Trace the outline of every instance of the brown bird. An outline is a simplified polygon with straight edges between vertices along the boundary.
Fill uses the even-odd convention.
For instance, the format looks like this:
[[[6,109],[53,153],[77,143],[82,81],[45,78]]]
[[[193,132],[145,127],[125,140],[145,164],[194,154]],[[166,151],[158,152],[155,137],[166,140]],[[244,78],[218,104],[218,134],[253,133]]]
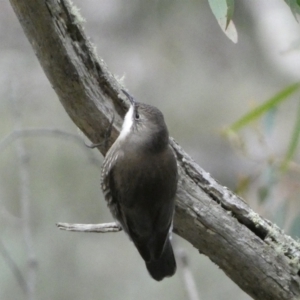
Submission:
[[[124,119],[122,129],[119,136],[106,154],[102,170],[102,181],[101,186],[110,211],[117,222],[128,235],[144,260],[149,273],[154,279],[159,281],[174,274],[176,270],[176,262],[170,240],[171,236],[178,176],[176,159],[172,149],[169,144],[169,134],[163,115],[156,107],[136,102],[126,91],[122,90],[130,101],[131,105]]]

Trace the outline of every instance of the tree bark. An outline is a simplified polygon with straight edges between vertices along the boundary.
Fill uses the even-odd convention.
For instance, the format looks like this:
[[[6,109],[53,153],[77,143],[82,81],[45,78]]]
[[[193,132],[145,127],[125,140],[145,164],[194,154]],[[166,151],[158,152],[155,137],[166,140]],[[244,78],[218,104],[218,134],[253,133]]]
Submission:
[[[173,231],[188,241],[202,253],[206,255],[214,262],[238,285],[253,298],[259,300],[273,300],[300,299],[300,261],[300,246],[295,240],[285,235],[278,227],[258,215],[240,198],[217,182],[190,158],[171,137],[170,143],[176,153],[180,177],[177,196],[176,211]],[[127,101],[120,91],[121,85],[108,70],[102,59],[98,58],[92,45],[86,37],[80,22],[81,18],[75,8],[66,0],[10,0],[17,16],[47,76],[66,111],[74,122],[94,144],[104,140],[106,131],[114,114],[114,124],[112,130],[112,137],[108,144],[99,146],[99,150],[104,155],[117,136],[121,126],[123,118],[128,106]]]

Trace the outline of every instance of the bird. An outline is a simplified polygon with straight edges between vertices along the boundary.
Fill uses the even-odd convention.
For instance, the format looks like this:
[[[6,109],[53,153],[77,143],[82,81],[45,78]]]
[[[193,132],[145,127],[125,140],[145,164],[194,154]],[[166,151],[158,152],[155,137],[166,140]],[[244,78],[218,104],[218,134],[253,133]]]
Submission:
[[[125,116],[119,136],[108,150],[103,163],[101,177],[101,187],[106,201],[113,217],[119,226],[123,229],[135,246],[145,262],[147,270],[153,279],[160,281],[166,277],[172,277],[176,271],[176,262],[171,241],[178,177],[177,163],[175,155],[169,144],[169,134],[163,115],[160,110],[153,106],[138,102],[126,91],[122,90],[130,102],[130,106]]]

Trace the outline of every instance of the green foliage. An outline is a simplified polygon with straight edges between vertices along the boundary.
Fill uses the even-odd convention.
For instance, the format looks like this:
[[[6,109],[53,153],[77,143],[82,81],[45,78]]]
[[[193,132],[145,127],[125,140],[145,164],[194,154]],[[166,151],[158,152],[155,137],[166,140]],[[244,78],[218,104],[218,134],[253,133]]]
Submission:
[[[227,132],[236,132],[241,129],[248,125],[251,122],[262,116],[264,114],[271,111],[272,109],[282,102],[287,100],[289,96],[290,96],[298,90],[300,86],[300,83],[296,83],[289,86],[278,93],[263,103],[262,105],[258,106],[252,110],[228,127]]]
[[[232,19],[234,11],[234,0],[208,0],[208,1],[213,13],[217,20],[220,26],[223,31],[227,36],[227,37],[235,43],[237,43],[238,37],[236,29],[234,24],[232,21]]]
[[[226,35],[231,40],[236,44],[238,40],[238,35],[234,24],[232,20],[233,15],[234,11],[234,0],[208,0],[208,1],[213,13],[217,20],[221,28]],[[298,22],[297,14],[298,16],[300,13],[300,0],[284,0],[290,8],[292,13]]]
[[[245,127],[255,120],[264,115],[273,114],[273,110],[281,103],[287,100],[293,94],[299,89],[300,83],[296,83],[287,87],[260,105],[251,110],[245,115],[231,125],[225,130],[225,134],[236,133],[241,129]],[[281,165],[281,171],[286,171],[289,163],[294,156],[299,142],[300,132],[300,104],[299,107],[294,129],[292,134],[286,154]]]
[[[281,157],[277,154],[272,153],[272,146],[270,147],[270,139],[274,134],[275,116],[280,105],[289,99],[292,100],[291,96],[298,92],[300,87],[300,83],[295,83],[285,88],[261,104],[252,109],[238,120],[225,129],[225,134],[229,137],[235,137],[234,141],[239,141],[238,147],[243,150],[243,154],[247,154],[247,159],[257,164],[253,175],[243,175],[237,184],[237,192],[246,198],[246,199],[254,195],[256,205],[263,211],[267,212],[266,217],[270,218],[274,217],[276,222],[281,221],[286,229],[300,225],[293,219],[299,218],[296,202],[298,198],[299,190],[298,183],[299,179],[300,169],[294,158],[297,152],[300,136],[300,101],[298,104],[298,109],[293,116],[294,127],[291,133],[286,152]],[[247,135],[246,139],[241,138],[240,130],[250,128],[256,134],[257,140],[254,140]],[[263,117],[263,126],[258,126],[257,120]],[[276,139],[276,143],[280,143],[280,139]],[[286,208],[285,212],[282,208]],[[254,153],[250,154],[251,150]]]
[[[286,4],[287,3],[291,10],[296,20],[298,21],[297,16],[297,14],[300,14],[300,0],[285,0]]]

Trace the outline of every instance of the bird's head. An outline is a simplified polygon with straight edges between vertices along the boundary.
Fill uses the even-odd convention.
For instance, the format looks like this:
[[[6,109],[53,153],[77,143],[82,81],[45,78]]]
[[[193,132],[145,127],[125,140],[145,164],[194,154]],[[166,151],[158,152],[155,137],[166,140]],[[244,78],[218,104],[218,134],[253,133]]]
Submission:
[[[128,111],[125,116],[121,132],[119,138],[122,140],[127,140],[131,143],[136,143],[137,146],[140,146],[150,151],[160,151],[167,147],[169,139],[168,130],[166,125],[164,119],[163,115],[160,110],[153,106],[141,103],[135,101],[133,97],[124,90],[121,91],[126,95],[130,102],[130,106]]]

